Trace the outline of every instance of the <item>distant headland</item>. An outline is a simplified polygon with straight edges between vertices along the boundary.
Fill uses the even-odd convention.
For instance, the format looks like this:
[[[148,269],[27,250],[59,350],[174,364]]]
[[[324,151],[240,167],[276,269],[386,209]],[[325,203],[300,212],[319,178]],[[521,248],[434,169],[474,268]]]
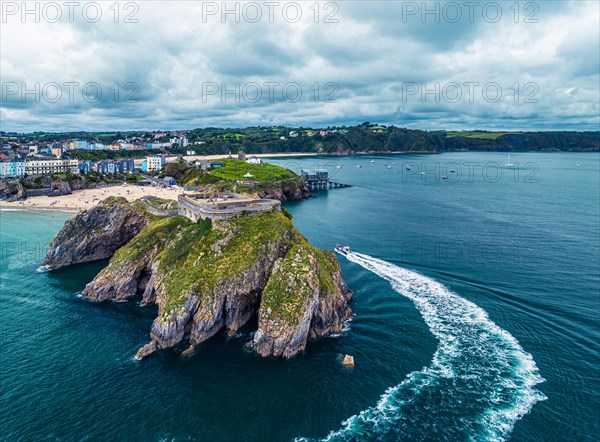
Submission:
[[[185,130],[126,131],[104,132],[66,132],[58,133],[40,132],[28,133],[0,132],[0,150],[15,150],[27,145],[61,148],[63,157],[76,159],[97,161],[107,159],[144,157],[155,151],[183,155],[220,155],[242,151],[247,154],[292,153],[310,153],[344,155],[360,153],[386,153],[397,152],[438,153],[452,151],[600,151],[600,132],[548,131],[487,131],[481,130],[459,131],[427,131],[366,122],[355,126],[331,126],[323,128],[273,126],[265,127],[227,128],[210,127]]]

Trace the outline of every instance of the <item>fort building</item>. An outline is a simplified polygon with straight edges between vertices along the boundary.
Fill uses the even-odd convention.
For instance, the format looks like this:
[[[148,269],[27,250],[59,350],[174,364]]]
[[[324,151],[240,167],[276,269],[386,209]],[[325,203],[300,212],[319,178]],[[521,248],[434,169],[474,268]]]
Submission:
[[[193,194],[179,195],[178,200],[178,214],[186,217],[195,223],[201,219],[222,220],[244,215],[255,215],[276,210],[281,210],[281,201],[272,199],[262,199],[254,197],[232,193],[197,193]]]

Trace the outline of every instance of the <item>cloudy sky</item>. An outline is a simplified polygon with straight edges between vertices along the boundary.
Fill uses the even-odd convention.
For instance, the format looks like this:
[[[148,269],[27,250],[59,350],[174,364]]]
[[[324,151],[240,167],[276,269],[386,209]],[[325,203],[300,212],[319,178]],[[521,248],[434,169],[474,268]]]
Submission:
[[[374,122],[427,129],[599,130],[600,120],[600,1],[496,2],[372,2],[346,1],[324,2],[159,2],[80,2],[75,7],[61,1],[27,3],[2,1],[0,129],[6,131],[126,130],[131,129],[163,130],[202,127],[242,127],[255,125],[320,126]]]

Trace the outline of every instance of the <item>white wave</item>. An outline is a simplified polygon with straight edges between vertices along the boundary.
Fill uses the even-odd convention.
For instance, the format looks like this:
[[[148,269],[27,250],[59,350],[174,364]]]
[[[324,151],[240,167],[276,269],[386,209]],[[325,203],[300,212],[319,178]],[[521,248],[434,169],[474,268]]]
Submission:
[[[409,438],[401,432],[404,426],[414,425],[414,419],[419,417],[422,411],[411,409],[411,401],[418,398],[420,393],[426,392],[420,400],[425,402],[431,391],[455,402],[448,410],[460,410],[468,404],[473,407],[471,414],[454,420],[445,438],[452,439],[458,437],[474,440],[504,440],[518,420],[537,402],[548,398],[533,387],[545,380],[540,375],[531,355],[525,352],[514,337],[491,321],[484,310],[468,300],[462,298],[431,278],[372,257],[353,252],[346,258],[390,282],[394,290],[413,301],[432,333],[440,341],[430,366],[409,374],[403,382],[387,390],[376,405],[344,421],[341,429],[327,435],[326,441],[371,438],[377,439],[389,432],[401,439]],[[435,419],[445,413],[434,409],[439,404],[434,401],[432,415]],[[426,434],[432,427],[426,422],[421,437],[436,436]]]

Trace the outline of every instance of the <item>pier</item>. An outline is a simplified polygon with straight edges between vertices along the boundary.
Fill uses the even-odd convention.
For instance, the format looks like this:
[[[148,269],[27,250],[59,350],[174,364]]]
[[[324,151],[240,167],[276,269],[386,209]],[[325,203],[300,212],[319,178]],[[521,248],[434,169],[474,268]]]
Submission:
[[[323,169],[302,169],[301,174],[306,183],[310,190],[324,189],[339,188],[345,188],[352,187],[351,185],[337,182],[330,180],[328,176],[328,171]]]

